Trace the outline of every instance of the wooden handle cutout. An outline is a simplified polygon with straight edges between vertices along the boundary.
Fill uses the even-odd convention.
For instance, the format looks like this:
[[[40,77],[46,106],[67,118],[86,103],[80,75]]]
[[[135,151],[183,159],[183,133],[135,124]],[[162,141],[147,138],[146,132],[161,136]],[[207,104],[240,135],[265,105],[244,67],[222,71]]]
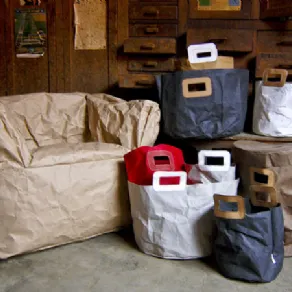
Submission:
[[[153,7],[150,7],[145,9],[143,14],[145,15],[143,16],[158,16],[159,14],[159,10],[157,8]]]
[[[264,86],[277,87],[282,87],[285,85],[288,75],[288,71],[283,69],[267,69],[264,71],[263,78],[263,84]],[[280,80],[278,81],[271,81],[268,79],[273,78],[278,78],[276,77],[280,77]]]
[[[277,193],[274,187],[271,187],[259,185],[254,185],[250,187],[251,192],[250,193],[250,198],[253,206],[262,207],[270,208],[278,206]]]
[[[155,49],[155,44],[144,44],[139,47],[143,50],[151,50]]]
[[[274,187],[275,185],[275,175],[273,171],[269,169],[264,169],[251,167],[250,170],[250,184],[253,185],[263,185],[269,187]]]
[[[214,194],[214,213],[216,217],[220,218],[229,219],[234,219],[232,220],[239,219],[244,219],[245,215],[245,205],[243,197],[239,196],[227,196]],[[226,203],[237,203],[237,207],[238,207],[237,211],[222,211],[220,208],[220,201],[222,201]]]
[[[144,31],[145,31],[146,34],[155,34],[159,32],[159,28],[157,27],[146,27]]]
[[[211,96],[212,94],[212,86],[211,79],[208,77],[203,77],[201,78],[190,78],[183,80],[182,84],[183,92],[183,96],[186,98],[197,98]]]
[[[148,79],[142,79],[137,81],[136,80],[136,85],[146,86],[153,85],[153,81]]]
[[[154,68],[158,66],[158,63],[154,61],[148,61],[144,63],[143,66],[149,68]]]

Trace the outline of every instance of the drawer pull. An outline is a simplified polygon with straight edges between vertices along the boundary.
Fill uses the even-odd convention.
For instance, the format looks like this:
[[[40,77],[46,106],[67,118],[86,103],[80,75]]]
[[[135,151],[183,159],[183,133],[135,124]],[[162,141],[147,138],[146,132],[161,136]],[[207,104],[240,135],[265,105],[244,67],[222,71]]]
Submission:
[[[292,69],[292,65],[287,65],[289,64],[285,65],[281,65],[277,66],[276,70],[277,69],[284,69],[291,70]]]
[[[145,86],[153,85],[153,81],[151,80],[146,79],[143,79],[136,81],[136,85]]]
[[[159,28],[157,27],[146,27],[144,31],[146,34],[155,34],[159,32]]]
[[[153,68],[157,67],[158,63],[154,61],[149,61],[147,62],[146,62],[142,65],[145,67],[149,68]]]
[[[155,49],[155,44],[145,44],[140,46],[141,50],[151,50]]]
[[[284,41],[277,43],[277,45],[282,46],[292,46],[292,41]]]
[[[159,10],[155,8],[147,8],[149,9],[145,9],[143,15],[146,16],[152,16],[154,17],[159,15]]]
[[[208,42],[218,44],[222,43],[228,40],[228,38],[219,38],[215,39],[212,39],[208,40]]]

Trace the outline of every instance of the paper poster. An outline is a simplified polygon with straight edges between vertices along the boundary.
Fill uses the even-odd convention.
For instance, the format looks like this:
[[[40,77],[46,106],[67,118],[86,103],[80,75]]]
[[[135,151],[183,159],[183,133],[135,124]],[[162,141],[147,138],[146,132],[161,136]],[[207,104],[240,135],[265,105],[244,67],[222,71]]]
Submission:
[[[47,46],[47,28],[46,11],[43,9],[15,9],[15,45],[16,53],[17,57],[22,58],[37,58],[43,56],[46,50]]]
[[[106,49],[107,35],[107,7],[106,0],[76,0],[74,4],[75,28],[75,50],[101,50]]]
[[[237,11],[241,10],[241,0],[197,0],[198,2],[198,10],[209,11]]]
[[[41,0],[20,0],[20,5],[23,6],[39,6],[41,4]]]

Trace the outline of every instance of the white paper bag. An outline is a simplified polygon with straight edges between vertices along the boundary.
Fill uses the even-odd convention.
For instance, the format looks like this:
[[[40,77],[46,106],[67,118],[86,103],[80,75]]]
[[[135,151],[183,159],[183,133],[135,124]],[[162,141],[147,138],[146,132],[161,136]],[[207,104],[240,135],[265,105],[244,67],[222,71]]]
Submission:
[[[253,118],[253,130],[256,134],[275,137],[292,137],[292,83],[287,83],[286,80],[288,73],[286,70],[270,69],[265,71],[263,81],[256,82],[256,93]],[[279,75],[282,79],[278,82],[269,82],[269,77]]]
[[[129,182],[129,190],[134,231],[137,244],[144,253],[158,257],[173,259],[187,259],[204,257],[211,255],[214,226],[212,209],[214,204],[213,199],[213,194],[230,195],[236,195],[239,181],[235,180],[217,183],[186,185],[187,177],[186,172],[154,172],[153,186],[140,186]],[[160,185],[159,182],[161,177],[180,177],[180,182],[178,186]]]
[[[236,167],[231,165],[231,156],[229,152],[224,150],[201,150],[198,155],[198,165],[193,165],[190,170],[188,174],[188,179],[195,183],[213,183],[225,181],[231,181],[236,179]],[[208,164],[208,158],[219,158],[224,162],[220,165],[216,165]]]

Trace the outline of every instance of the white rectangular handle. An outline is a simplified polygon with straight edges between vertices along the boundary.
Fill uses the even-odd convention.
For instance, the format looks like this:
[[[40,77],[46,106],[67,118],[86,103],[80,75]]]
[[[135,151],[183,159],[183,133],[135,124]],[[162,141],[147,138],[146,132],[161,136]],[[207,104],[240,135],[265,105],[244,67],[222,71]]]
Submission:
[[[189,61],[191,64],[198,63],[213,62],[217,60],[218,56],[218,51],[216,45],[213,43],[207,43],[209,44],[190,45],[188,48],[188,57]]]
[[[198,157],[198,163],[200,170],[205,171],[228,171],[230,167],[231,163],[231,156],[229,152],[224,150],[203,150],[199,152]],[[221,165],[208,165],[207,163],[207,159],[208,157],[213,158],[223,158],[223,164]]]
[[[154,172],[153,177],[153,189],[156,191],[181,191],[185,190],[187,183],[187,173],[182,171],[172,172],[156,171],[158,172]],[[161,185],[160,183],[160,179],[163,178],[170,178],[172,177],[178,177],[179,179],[179,184],[173,185],[175,184],[167,185]]]

